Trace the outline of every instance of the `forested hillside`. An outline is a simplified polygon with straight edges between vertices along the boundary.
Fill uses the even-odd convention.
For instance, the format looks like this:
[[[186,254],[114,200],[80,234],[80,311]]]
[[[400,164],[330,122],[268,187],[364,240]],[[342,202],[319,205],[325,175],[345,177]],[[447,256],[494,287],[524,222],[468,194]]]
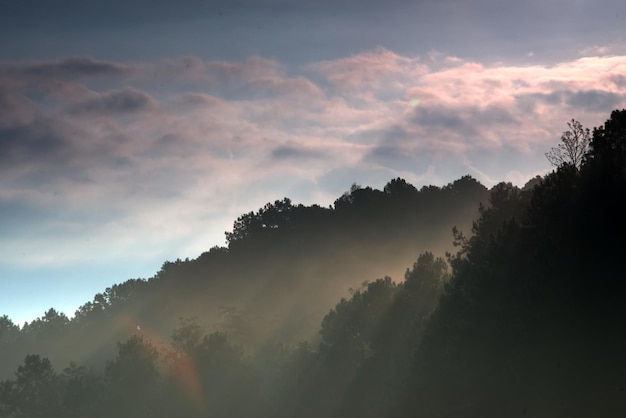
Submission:
[[[594,129],[588,153],[576,165],[576,160],[565,161],[535,188],[528,203],[514,190],[503,191],[479,220],[474,236],[460,242],[461,251],[451,261],[454,274],[429,325],[412,367],[402,416],[456,416],[619,417],[626,413],[626,303],[626,282],[621,260],[626,224],[626,110],[613,112],[604,126]],[[505,219],[494,229],[491,219]]]
[[[323,317],[341,298],[362,287],[364,283],[388,275],[399,281],[421,251],[432,250],[442,254],[451,248],[451,229],[456,226],[468,231],[481,203],[488,201],[488,190],[474,179],[466,176],[444,187],[426,186],[419,190],[402,179],[393,179],[381,190],[355,185],[329,207],[295,205],[287,197],[239,217],[227,235],[228,247],[214,247],[197,258],[164,262],[160,271],[148,280],[133,279],[110,287],[79,308],[71,320],[53,308],[18,331],[8,318],[3,318],[1,379],[11,377],[26,354],[38,353],[50,359],[57,368],[73,361],[100,369],[117,351],[116,344],[135,334],[139,328],[153,340],[166,341],[181,318],[193,318],[206,332],[219,331],[227,332],[230,340],[242,345],[249,351],[274,343],[294,344],[300,341],[319,342],[318,328]]]
[[[0,323],[3,365],[12,364],[15,374],[0,383],[0,416],[5,417],[415,417],[622,417],[626,412],[626,285],[620,256],[626,231],[626,110],[614,111],[603,126],[595,128],[581,158],[565,146],[556,170],[521,189],[502,182],[489,191],[467,176],[444,188],[428,187],[418,190],[404,181],[394,179],[381,191],[355,186],[330,208],[296,206],[286,199],[240,217],[228,235],[228,248],[214,248],[194,260],[165,263],[161,271],[148,281],[130,281],[107,290],[82,307],[72,321],[53,311],[21,329],[4,316]],[[67,352],[75,353],[74,363],[57,364]],[[113,352],[106,346],[116,338],[120,341]],[[108,357],[100,370],[93,359]],[[309,336],[317,319],[318,339]],[[99,340],[95,329],[107,330]]]

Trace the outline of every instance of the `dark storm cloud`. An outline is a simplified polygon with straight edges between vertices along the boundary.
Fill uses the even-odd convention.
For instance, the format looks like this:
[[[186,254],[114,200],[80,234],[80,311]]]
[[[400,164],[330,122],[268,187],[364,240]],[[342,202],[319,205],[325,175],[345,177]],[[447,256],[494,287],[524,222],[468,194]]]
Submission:
[[[156,102],[147,94],[138,90],[130,88],[108,92],[82,102],[71,105],[68,109],[69,113],[77,115],[107,115],[111,116],[120,115],[124,115],[152,110],[156,107]]]

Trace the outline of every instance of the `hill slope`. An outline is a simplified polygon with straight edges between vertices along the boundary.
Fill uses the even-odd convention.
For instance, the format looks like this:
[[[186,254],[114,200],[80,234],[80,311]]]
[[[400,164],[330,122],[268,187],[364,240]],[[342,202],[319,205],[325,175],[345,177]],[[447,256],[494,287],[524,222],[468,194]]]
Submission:
[[[364,282],[390,275],[399,279],[422,251],[431,250],[441,254],[451,248],[451,229],[456,226],[469,231],[480,203],[488,201],[488,189],[467,175],[443,188],[428,186],[419,190],[401,179],[392,180],[381,190],[356,186],[337,199],[332,207],[294,205],[288,198],[275,202],[238,218],[227,235],[228,247],[215,247],[193,260],[165,262],[161,270],[147,281],[134,279],[109,288],[81,307],[71,321],[52,309],[3,343],[5,358],[0,377],[12,373],[27,353],[36,352],[48,357],[57,365],[64,365],[71,361],[100,365],[115,352],[117,342],[125,340],[139,329],[156,339],[167,340],[181,318],[195,317],[204,329],[228,331],[230,339],[249,347],[261,347],[267,341],[294,342],[319,338],[317,331],[322,318],[338,299],[363,286]]]

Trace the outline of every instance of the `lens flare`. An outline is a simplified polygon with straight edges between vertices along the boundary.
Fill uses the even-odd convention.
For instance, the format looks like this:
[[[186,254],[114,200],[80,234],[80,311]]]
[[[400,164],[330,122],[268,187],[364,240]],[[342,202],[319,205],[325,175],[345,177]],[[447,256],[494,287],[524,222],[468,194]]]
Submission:
[[[188,398],[195,406],[199,410],[204,410],[204,405],[200,380],[196,365],[192,358],[186,354],[182,354],[177,360],[172,371],[174,377],[179,384],[179,387]]]

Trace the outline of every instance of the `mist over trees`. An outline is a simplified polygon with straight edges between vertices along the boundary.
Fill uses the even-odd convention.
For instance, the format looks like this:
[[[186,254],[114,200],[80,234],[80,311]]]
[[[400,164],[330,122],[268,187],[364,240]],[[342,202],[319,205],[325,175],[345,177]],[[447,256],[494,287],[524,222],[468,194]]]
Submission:
[[[257,349],[268,343],[296,344],[301,341],[319,342],[318,328],[323,317],[341,297],[349,297],[349,289],[359,289],[364,282],[387,276],[401,278],[407,265],[412,264],[420,252],[432,250],[442,254],[451,248],[450,229],[454,226],[469,228],[480,203],[488,200],[488,190],[473,178],[466,176],[444,187],[427,186],[419,190],[402,179],[393,179],[381,190],[354,185],[329,207],[296,205],[286,198],[240,216],[227,234],[228,246],[212,248],[195,259],[169,261],[149,280],[132,279],[111,286],[80,307],[71,320],[53,309],[24,327],[6,343],[5,360],[0,366],[0,378],[9,378],[26,354],[35,352],[49,358],[56,367],[63,367],[72,360],[102,370],[106,360],[115,355],[116,344],[135,334],[138,326],[145,332],[166,341],[181,318],[196,318],[199,325],[208,332],[226,331],[230,339],[250,349]]]
[[[239,217],[227,235],[228,247],[216,247],[194,260],[167,262],[150,280],[131,280],[108,288],[81,307],[71,319],[53,309],[20,329],[6,316],[0,317],[0,416],[5,417],[394,417],[556,417],[623,416],[626,409],[626,286],[620,263],[626,227],[626,110],[614,111],[604,125],[589,131],[573,120],[562,137],[561,157],[554,171],[519,188],[503,182],[488,190],[468,176],[446,186],[417,189],[400,178],[390,181],[382,191],[355,185],[330,207],[296,205],[286,198]],[[567,154],[571,141],[585,143],[584,153]]]

